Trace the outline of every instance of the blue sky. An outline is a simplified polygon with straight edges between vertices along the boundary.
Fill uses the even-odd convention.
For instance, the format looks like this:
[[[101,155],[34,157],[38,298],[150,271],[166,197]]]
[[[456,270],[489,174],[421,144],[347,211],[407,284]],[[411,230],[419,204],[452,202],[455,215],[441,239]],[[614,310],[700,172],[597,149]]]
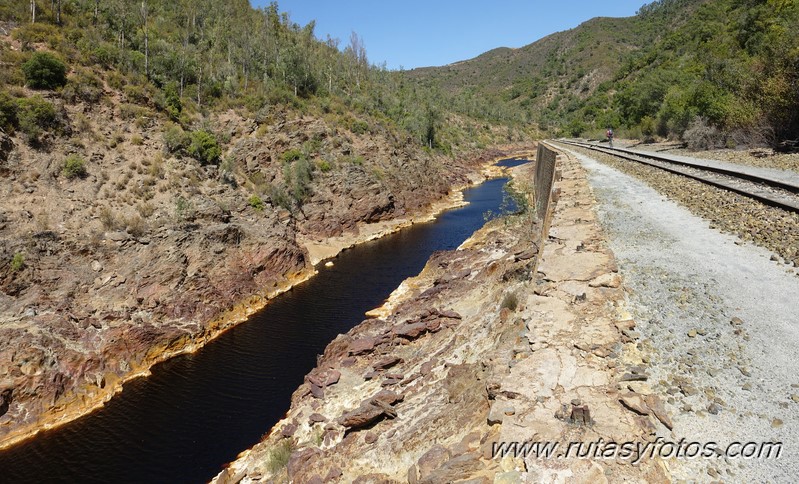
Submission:
[[[341,40],[342,47],[348,44],[351,32],[356,31],[364,41],[370,62],[379,64],[385,61],[390,69],[442,65],[474,57],[496,47],[520,47],[555,32],[575,27],[584,21],[597,16],[620,17],[633,15],[647,0],[615,0],[611,1],[591,0],[495,0],[490,2],[466,0],[278,0],[280,12],[288,12],[294,22],[304,25],[316,19],[316,37],[323,39],[328,35]],[[269,0],[250,0],[255,7],[269,5]]]

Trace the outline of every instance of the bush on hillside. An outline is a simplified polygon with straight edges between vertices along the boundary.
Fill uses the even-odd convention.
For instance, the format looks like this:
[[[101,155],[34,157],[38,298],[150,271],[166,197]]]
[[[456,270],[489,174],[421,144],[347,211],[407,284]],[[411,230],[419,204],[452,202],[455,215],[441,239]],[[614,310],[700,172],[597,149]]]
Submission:
[[[85,159],[77,155],[73,154],[66,158],[63,166],[62,173],[67,179],[81,178],[85,177],[87,174]]]
[[[73,75],[69,76],[67,83],[62,92],[62,97],[67,101],[73,103],[83,101],[90,104],[97,103],[101,98],[103,94],[103,82],[88,69],[80,69]]]
[[[31,58],[22,65],[22,69],[29,86],[34,89],[53,89],[64,86],[67,82],[66,73],[67,69],[65,64],[52,54],[45,52],[35,52]]]
[[[13,131],[18,124],[17,111],[17,105],[13,97],[4,91],[0,91],[0,129],[9,132]]]
[[[204,164],[216,164],[219,160],[221,156],[221,149],[214,135],[206,130],[199,130],[191,133],[190,137],[191,141],[187,151],[189,155]]]
[[[284,152],[281,157],[283,162],[287,163],[298,160],[303,156],[302,152],[298,149],[291,149]]]
[[[25,98],[17,100],[17,115],[19,128],[28,138],[32,142],[38,142],[43,134],[48,130],[57,128],[59,124],[57,114],[54,105],[40,96],[36,95],[29,98]]]
[[[163,134],[164,150],[168,153],[173,154],[177,154],[181,153],[188,148],[190,141],[189,135],[177,124],[170,123],[165,126]]]
[[[258,211],[262,211],[264,208],[264,203],[263,201],[258,195],[254,194],[248,200],[248,204],[254,209]]]
[[[164,90],[165,104],[164,108],[171,119],[176,120],[179,118],[182,111],[182,103],[179,94],[179,90],[177,85],[174,81],[166,84]]]

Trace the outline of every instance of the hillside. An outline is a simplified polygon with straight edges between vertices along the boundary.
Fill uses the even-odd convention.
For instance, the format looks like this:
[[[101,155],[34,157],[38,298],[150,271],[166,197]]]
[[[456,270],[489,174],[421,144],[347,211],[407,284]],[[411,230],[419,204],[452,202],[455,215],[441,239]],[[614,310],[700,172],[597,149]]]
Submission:
[[[345,50],[315,38],[312,25],[300,28],[274,6],[259,11],[246,1],[222,2],[195,0],[178,3],[152,0],[143,2],[111,1],[34,2],[35,16],[28,2],[0,2],[0,298],[0,447],[54,423],[70,420],[107,400],[127,379],[146,373],[151,365],[180,352],[191,351],[264,305],[269,298],[314,274],[309,246],[335,239],[338,247],[360,241],[378,221],[383,230],[392,230],[443,206],[456,188],[471,183],[482,165],[500,153],[490,147],[510,140],[508,128],[452,112],[441,99],[397,82],[382,69],[370,65],[357,35]],[[517,128],[510,137],[525,138],[530,135]]]
[[[476,113],[465,104],[473,98],[490,98],[496,110],[503,110],[506,117],[534,122],[545,128],[562,125],[563,116],[576,111],[606,82],[612,79],[630,56],[655,42],[668,30],[684,24],[701,0],[673,0],[644,6],[637,16],[626,18],[594,18],[570,30],[554,33],[533,43],[517,49],[503,48],[494,49],[475,58],[445,66],[424,68],[408,71],[407,76],[429,86],[437,86],[459,99],[465,112]]]
[[[799,82],[799,54],[794,43],[799,30],[799,4],[790,1],[724,0],[711,2],[700,0],[661,0],[642,6],[637,15],[627,18],[595,18],[567,31],[556,33],[519,49],[497,48],[473,59],[445,66],[410,70],[406,76],[432,88],[438,87],[456,99],[454,106],[462,112],[479,115],[481,110],[471,104],[475,99],[490,100],[493,118],[533,123],[555,135],[602,137],[606,127],[614,127],[624,136],[648,139],[657,137],[683,140],[695,148],[765,145],[787,148],[796,146],[799,135],[799,96],[795,87]]]

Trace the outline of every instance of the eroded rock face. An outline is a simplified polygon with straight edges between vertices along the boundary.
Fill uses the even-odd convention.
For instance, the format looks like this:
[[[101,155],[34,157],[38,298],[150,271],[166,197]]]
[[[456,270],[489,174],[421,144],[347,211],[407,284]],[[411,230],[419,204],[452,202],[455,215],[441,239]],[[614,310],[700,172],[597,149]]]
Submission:
[[[310,272],[303,249],[294,243],[290,227],[267,223],[267,227],[245,226],[222,212],[200,212],[194,227],[165,227],[149,235],[146,244],[124,232],[108,234],[96,246],[59,236],[34,239],[34,246],[28,245],[29,264],[37,270],[24,269],[22,277],[12,276],[5,280],[3,323],[0,327],[0,387],[13,391],[13,399],[6,398],[0,422],[0,441],[19,427],[32,427],[54,415],[61,415],[73,409],[98,403],[118,381],[134,371],[141,371],[164,356],[200,344],[225,326],[243,317],[272,291]],[[220,310],[242,304],[222,319]]]
[[[403,397],[390,390],[382,390],[374,396],[363,401],[358,408],[347,412],[339,418],[337,422],[348,430],[356,430],[374,423],[379,419],[385,417],[390,418],[394,418],[398,415],[392,405],[402,400]]]

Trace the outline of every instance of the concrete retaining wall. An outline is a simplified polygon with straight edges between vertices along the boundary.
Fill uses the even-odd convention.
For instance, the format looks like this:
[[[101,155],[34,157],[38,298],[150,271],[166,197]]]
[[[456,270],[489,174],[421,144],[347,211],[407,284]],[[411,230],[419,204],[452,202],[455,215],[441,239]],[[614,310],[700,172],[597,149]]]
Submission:
[[[537,220],[541,221],[544,229],[544,235],[548,232],[551,210],[550,204],[557,200],[557,192],[552,190],[556,177],[557,152],[543,143],[539,143],[536,158],[536,168],[534,178],[534,209]]]

